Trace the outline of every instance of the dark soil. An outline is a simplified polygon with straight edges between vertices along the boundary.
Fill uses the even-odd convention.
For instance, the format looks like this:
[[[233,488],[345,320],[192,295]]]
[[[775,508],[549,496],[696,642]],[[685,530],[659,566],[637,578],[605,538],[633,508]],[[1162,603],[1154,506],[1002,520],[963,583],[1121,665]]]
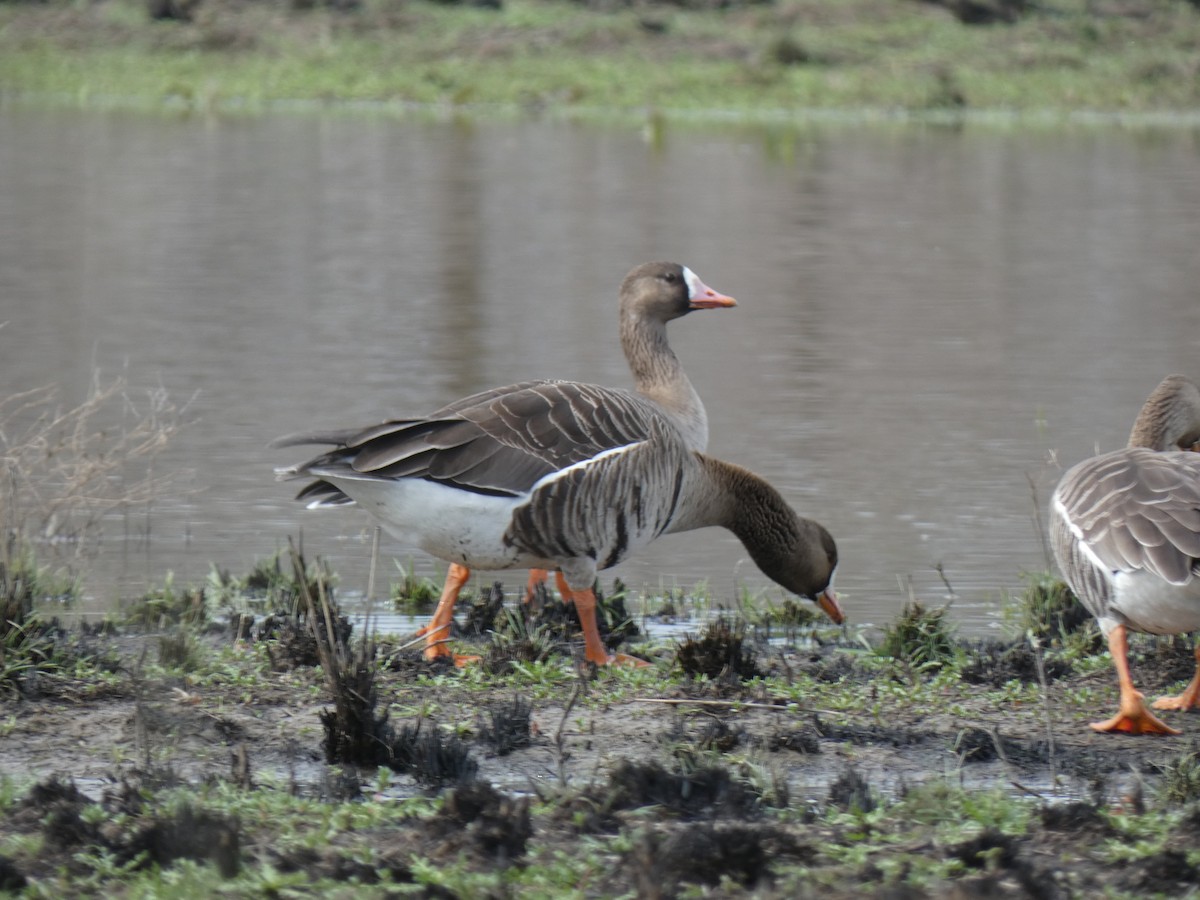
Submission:
[[[903,700],[908,668],[890,669],[837,641],[793,648],[757,643],[742,625],[720,621],[698,636],[661,651],[659,691],[611,693],[608,675],[583,668],[575,685],[532,696],[498,678],[459,678],[453,668],[382,643],[370,660],[351,660],[348,691],[374,703],[363,724],[377,756],[360,767],[330,766],[321,722],[337,712],[321,668],[310,664],[311,645],[277,626],[260,646],[239,644],[249,685],[146,671],[145,660],[159,635],[71,636],[119,674],[105,678],[45,674],[23,679],[6,703],[0,772],[26,786],[0,827],[0,890],[16,891],[62,872],[85,874],[86,860],[101,854],[134,871],[188,859],[211,865],[226,877],[269,863],[277,871],[364,885],[419,885],[418,860],[450,862],[481,873],[521,869],[590,841],[615,841],[619,849],[585,895],[673,897],[714,890],[713,896],[800,897],[1089,897],[1109,888],[1128,896],[1177,895],[1200,888],[1200,872],[1189,853],[1200,833],[1199,810],[1164,847],[1123,864],[1097,847],[1136,839],[1122,817],[1154,816],[1156,780],[1196,751],[1191,739],[1097,735],[1085,726],[1115,704],[1114,678],[1106,668],[1078,676],[1067,663],[1041,664],[1018,645],[968,644],[960,684],[925,706]],[[252,792],[269,772],[296,793],[337,803],[360,804],[376,765],[391,767],[396,794],[441,796],[440,812],[378,833],[341,832],[319,845],[273,847],[247,822],[186,802],[163,806],[152,799],[171,785],[226,782]],[[1038,810],[1025,830],[967,829],[955,840],[929,826],[890,822],[887,809],[919,786],[942,783],[976,793],[1001,788],[1014,798],[1035,798]],[[1149,694],[1177,686],[1193,662],[1184,642],[1145,646],[1133,659],[1138,682]],[[1046,685],[1048,705],[998,701],[1000,687],[1014,683]],[[803,677],[822,692],[811,708],[773,693]],[[5,840],[40,834],[40,851],[5,856]],[[891,697],[880,711],[858,702],[826,710],[843,690],[857,697]],[[847,862],[846,850],[862,840],[876,840],[866,862]],[[1186,732],[1200,734],[1200,718],[1175,712],[1166,717]],[[946,873],[931,882],[904,874],[934,862]],[[1091,687],[1104,709],[1084,709],[1071,697]],[[420,896],[468,896],[426,884]],[[203,640],[229,654],[230,638],[213,634]],[[796,871],[815,873],[811,889],[797,888]],[[372,848],[372,865],[360,862],[364,844]],[[105,818],[84,813],[98,801]]]

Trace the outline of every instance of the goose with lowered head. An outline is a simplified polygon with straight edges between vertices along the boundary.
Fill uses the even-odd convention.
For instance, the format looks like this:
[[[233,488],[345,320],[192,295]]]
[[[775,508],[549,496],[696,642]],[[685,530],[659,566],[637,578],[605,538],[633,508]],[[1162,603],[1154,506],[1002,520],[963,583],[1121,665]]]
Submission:
[[[619,290],[618,314],[620,343],[634,381],[634,389],[642,396],[654,402],[681,432],[688,447],[701,452],[707,449],[709,430],[705,407],[668,341],[666,323],[697,310],[736,307],[736,300],[709,287],[688,267],[672,262],[651,262],[637,266],[625,276]],[[547,578],[545,570],[533,569],[528,580],[526,599],[531,597],[536,586]]]
[[[690,268],[671,262],[650,262],[636,267],[625,276],[619,291],[619,333],[622,347],[638,393],[658,405],[663,414],[680,430],[689,449],[704,451],[708,440],[708,422],[704,406],[667,339],[666,324],[695,310],[736,306],[735,299],[709,288]],[[448,604],[452,607],[465,580],[461,572],[452,570],[448,574],[439,607]],[[320,506],[351,505],[353,500],[329,483],[309,496],[321,495]],[[418,632],[434,639],[425,652],[431,656],[448,653],[431,623]],[[527,599],[548,574],[544,570],[533,569],[528,578]],[[340,443],[354,432],[311,435],[317,443]],[[284,439],[276,444],[305,442],[305,435]],[[458,404],[451,404],[434,415],[452,411]],[[479,395],[466,398],[460,403],[474,403]]]
[[[597,571],[613,566],[663,534],[721,525],[736,534],[762,572],[790,591],[814,600],[835,623],[844,619],[833,585],[838,556],[834,540],[820,523],[798,516],[770,484],[747,470],[694,451],[663,408],[638,393],[573,382],[527,382],[483,392],[422,418],[392,421],[356,431],[281,440],[279,444],[328,443],[334,448],[302,464],[279,470],[280,478],[314,478],[297,496],[311,507],[353,501],[372,514],[389,533],[451,563],[447,586],[430,623],[428,656],[449,654],[440,638],[449,630],[455,596],[472,569],[529,568],[556,570],[563,598],[575,602],[584,632],[586,659],[601,665],[623,660],[607,653],[596,628],[593,586]]]

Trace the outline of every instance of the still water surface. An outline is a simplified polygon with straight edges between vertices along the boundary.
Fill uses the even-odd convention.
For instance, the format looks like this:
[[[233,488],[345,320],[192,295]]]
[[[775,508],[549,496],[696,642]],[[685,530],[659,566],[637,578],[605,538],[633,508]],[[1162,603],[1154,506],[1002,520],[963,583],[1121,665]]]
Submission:
[[[1122,445],[1141,400],[1167,372],[1200,373],[1200,135],[1185,131],[1006,131],[871,127],[672,129],[651,138],[637,129],[545,122],[418,122],[347,115],[205,119],[0,109],[0,389],[7,393],[58,381],[70,399],[81,399],[94,369],[127,375],[133,396],[161,385],[188,408],[189,425],[160,464],[178,474],[130,545],[113,525],[102,557],[84,567],[99,606],[174,572],[177,582],[199,582],[214,562],[239,574],[302,530],[307,551],[328,558],[350,590],[365,587],[371,528],[359,511],[305,512],[271,473],[298,454],[266,449],[273,436],[304,429],[354,425],[424,411],[483,387],[529,378],[564,377],[627,386],[628,377],[615,335],[615,289],[630,266],[649,259],[680,260],[741,305],[673,322],[670,337],[709,409],[712,453],[755,469],[837,536],[842,559],[838,585],[854,622],[887,622],[910,590],[931,603],[955,593],[953,613],[968,632],[994,625],[1004,591],[1020,589],[1022,573],[1047,567],[1034,515],[1064,467],[1088,454]],[[717,599],[768,586],[730,534],[710,530],[668,537],[611,573],[646,591],[706,581]],[[440,579],[442,565],[385,540],[388,555]]]

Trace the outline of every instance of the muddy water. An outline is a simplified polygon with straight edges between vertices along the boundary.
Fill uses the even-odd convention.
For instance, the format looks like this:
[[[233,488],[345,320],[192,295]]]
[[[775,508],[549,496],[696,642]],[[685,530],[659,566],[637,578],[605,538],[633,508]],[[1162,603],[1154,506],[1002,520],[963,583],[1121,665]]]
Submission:
[[[191,424],[158,464],[176,478],[149,512],[110,523],[104,553],[85,567],[97,610],[172,571],[179,582],[202,580],[212,562],[239,572],[302,530],[308,551],[328,557],[349,589],[365,585],[370,529],[361,513],[304,513],[270,471],[293,457],[266,449],[272,436],[305,428],[358,424],[424,410],[480,388],[521,378],[566,377],[626,386],[628,378],[615,336],[615,289],[626,269],[649,258],[677,259],[741,302],[738,309],[699,313],[673,325],[672,340],[709,408],[713,453],[756,469],[837,536],[843,560],[838,583],[855,622],[888,621],[908,591],[936,603],[953,592],[955,617],[972,632],[993,626],[1004,590],[1019,589],[1022,572],[1047,565],[1035,518],[1063,465],[1123,442],[1140,401],[1166,372],[1200,374],[1200,156],[1196,134],[1180,131],[1005,131],[870,127],[644,131],[557,123],[415,122],[351,115],[211,119],[0,110],[0,387],[5,393],[57,381],[77,400],[95,370],[127,376],[133,401],[159,386],[187,405]],[[767,585],[729,534],[710,531],[669,537],[616,572],[638,589],[707,584],[718,599]],[[442,566],[385,541],[386,554],[431,575]]]

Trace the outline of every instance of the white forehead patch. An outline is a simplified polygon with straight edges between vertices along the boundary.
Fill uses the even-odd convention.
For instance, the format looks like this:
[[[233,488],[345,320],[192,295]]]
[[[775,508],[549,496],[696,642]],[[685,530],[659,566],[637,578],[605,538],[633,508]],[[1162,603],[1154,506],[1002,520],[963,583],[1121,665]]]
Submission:
[[[702,283],[695,273],[685,266],[683,269],[684,280],[688,286],[688,293],[689,299],[695,299]]]

